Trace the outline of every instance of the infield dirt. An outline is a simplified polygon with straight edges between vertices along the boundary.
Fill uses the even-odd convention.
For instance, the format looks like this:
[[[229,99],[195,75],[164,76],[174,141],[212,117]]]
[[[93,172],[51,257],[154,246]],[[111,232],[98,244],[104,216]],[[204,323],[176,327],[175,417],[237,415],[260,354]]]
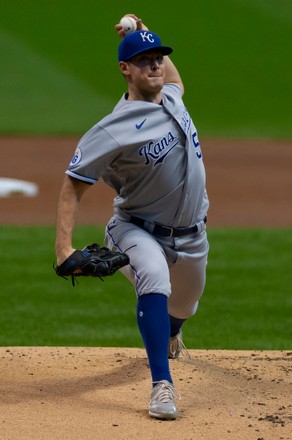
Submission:
[[[211,203],[207,222],[211,226],[292,227],[292,206],[291,202],[292,184],[292,141],[252,140],[225,140],[207,139],[201,141],[207,173],[207,187]],[[0,176],[31,181],[38,184],[40,191],[38,197],[30,198],[0,198],[1,209],[0,224],[40,225],[54,224],[58,197],[65,170],[75,150],[78,138],[45,138],[41,137],[29,138],[0,137],[0,149],[1,153]],[[102,181],[85,193],[79,218],[80,224],[105,224],[112,213],[112,200],[114,193]]]
[[[292,352],[282,351],[232,351],[190,350],[191,360],[184,358],[170,361],[174,382],[182,398],[177,402],[180,413],[178,420],[170,422],[159,421],[149,418],[147,408],[150,391],[150,375],[144,350],[128,348],[12,347],[1,347],[0,352],[0,440],[104,440],[110,439],[177,440],[223,440],[236,438],[240,440],[292,440],[292,401],[291,368]],[[202,140],[207,175],[207,182],[211,205],[208,221],[209,226],[291,227],[292,223],[292,146],[291,141],[219,140]],[[2,137],[0,141],[1,155],[0,176],[28,180],[38,184],[40,191],[36,198],[13,197],[0,199],[1,209],[0,224],[27,225],[54,225],[58,195],[64,171],[74,151],[77,138],[24,138]],[[111,213],[112,191],[101,182],[85,194],[79,219],[80,224],[105,224]]]
[[[150,391],[149,371],[144,350],[130,348],[81,348],[14,347],[0,349],[1,385],[0,420],[1,440],[73,440],[134,439],[157,440],[161,439],[188,440],[223,440],[236,438],[242,440],[291,440],[292,401],[291,396],[291,368],[292,352],[248,352],[190,350],[192,359],[185,358],[170,361],[174,381],[181,397],[177,404],[181,415],[176,421],[160,421],[149,418],[147,408]]]

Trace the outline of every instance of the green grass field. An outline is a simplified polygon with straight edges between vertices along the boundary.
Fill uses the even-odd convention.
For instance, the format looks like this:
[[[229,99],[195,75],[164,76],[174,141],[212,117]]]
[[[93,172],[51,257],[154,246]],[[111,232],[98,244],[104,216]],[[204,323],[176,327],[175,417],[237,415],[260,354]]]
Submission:
[[[0,346],[44,346],[118,346],[143,347],[136,323],[136,300],[134,290],[128,281],[119,273],[102,281],[90,278],[79,279],[79,284],[73,288],[70,282],[56,276],[52,267],[54,260],[54,227],[23,227],[1,226],[0,237],[2,251],[0,258],[1,271],[0,322]],[[208,267],[208,281],[197,315],[185,324],[185,343],[190,348],[219,349],[291,349],[291,260],[292,230],[266,229],[209,229],[209,239],[211,246]],[[103,230],[99,228],[80,226],[76,229],[75,246],[95,240],[102,242]]]
[[[1,0],[0,41],[1,58],[0,81],[0,135],[82,134],[111,110],[125,89],[124,80],[119,72],[116,57],[118,42],[113,26],[125,12],[135,12],[153,30],[159,33],[164,43],[174,47],[172,58],[179,69],[186,87],[185,102],[202,137],[277,138],[292,139],[291,115],[292,89],[291,63],[292,15],[292,0],[195,0],[186,0],[181,7],[174,7],[164,0],[141,2],[112,0],[107,6],[95,0],[60,0],[56,2],[28,0],[24,3],[19,0]],[[25,228],[0,225],[1,254],[0,345],[142,346],[136,323],[135,309],[136,299],[131,285],[119,274],[106,280],[82,279],[74,289],[70,282],[57,278],[52,267],[54,259],[54,227]],[[209,229],[211,246],[207,285],[197,316],[185,324],[185,342],[189,348],[271,349],[291,349],[291,259],[292,229]],[[75,246],[82,246],[96,235],[100,242],[104,232],[88,227],[78,227]]]
[[[56,2],[28,0],[24,3],[19,0],[1,0],[0,33],[1,64],[0,75],[0,133],[18,133],[81,134],[89,128],[101,117],[107,114],[125,90],[125,84],[117,66],[117,48],[119,40],[112,27],[125,12],[136,12],[151,29],[158,32],[165,43],[173,46],[174,52],[172,57],[180,71],[186,86],[185,101],[201,135],[205,137],[218,136],[291,138],[292,132],[290,109],[292,98],[291,54],[292,26],[292,0],[208,0],[185,0],[182,7],[173,7],[164,0],[141,2],[114,0],[108,4],[102,4],[94,0],[60,0]]]

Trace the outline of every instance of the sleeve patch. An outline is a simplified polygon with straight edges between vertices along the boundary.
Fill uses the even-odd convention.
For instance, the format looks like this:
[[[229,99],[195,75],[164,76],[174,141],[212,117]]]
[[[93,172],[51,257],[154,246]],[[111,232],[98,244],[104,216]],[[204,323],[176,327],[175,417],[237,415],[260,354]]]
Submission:
[[[69,166],[74,166],[78,164],[80,162],[82,155],[81,151],[79,147],[77,147],[72,158]]]

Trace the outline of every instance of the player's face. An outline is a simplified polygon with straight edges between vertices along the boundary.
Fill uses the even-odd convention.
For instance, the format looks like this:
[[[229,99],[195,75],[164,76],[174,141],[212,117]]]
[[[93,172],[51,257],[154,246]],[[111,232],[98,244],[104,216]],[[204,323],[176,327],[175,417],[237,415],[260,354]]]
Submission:
[[[143,94],[148,94],[159,93],[164,85],[165,71],[163,55],[159,52],[155,51],[143,53],[132,58],[127,64],[126,75],[128,78],[128,82]]]
[[[164,63],[163,56],[161,53],[153,52],[147,52],[139,55],[138,55],[131,60],[130,63],[135,65],[136,66],[141,69],[145,69],[150,68],[151,71],[155,70]]]

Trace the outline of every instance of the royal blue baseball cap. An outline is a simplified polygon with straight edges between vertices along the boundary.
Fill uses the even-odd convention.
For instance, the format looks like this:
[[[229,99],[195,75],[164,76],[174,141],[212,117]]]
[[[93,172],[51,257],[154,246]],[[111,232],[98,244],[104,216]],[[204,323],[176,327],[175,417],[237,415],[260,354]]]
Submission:
[[[154,49],[158,49],[164,55],[168,55],[173,52],[172,48],[167,46],[163,46],[159,36],[153,32],[147,30],[143,30],[139,31],[136,31],[126,35],[121,42],[118,48],[118,61],[128,61],[133,57],[141,53],[149,51]]]

